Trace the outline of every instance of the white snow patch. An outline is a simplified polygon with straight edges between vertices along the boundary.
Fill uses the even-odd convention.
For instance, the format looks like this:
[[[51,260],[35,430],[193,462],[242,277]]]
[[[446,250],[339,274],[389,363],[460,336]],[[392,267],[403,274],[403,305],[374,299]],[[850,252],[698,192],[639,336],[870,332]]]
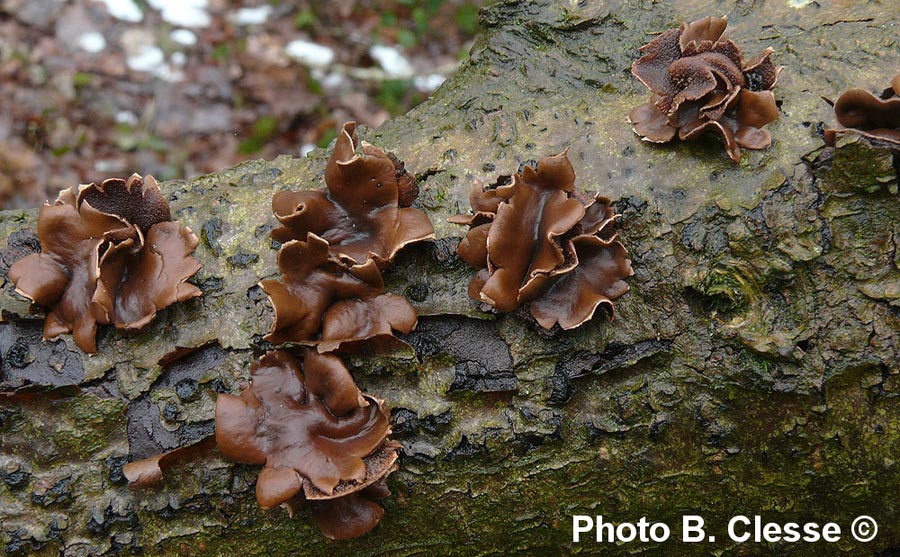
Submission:
[[[233,20],[237,25],[259,25],[265,23],[271,14],[272,10],[272,5],[261,5],[263,6],[242,8],[235,13]]]
[[[164,56],[163,51],[156,46],[152,45],[142,45],[138,48],[134,49],[134,53],[126,58],[126,63],[129,68],[136,71],[147,72],[155,71],[158,67],[164,63]]]
[[[116,122],[122,124],[126,124],[134,126],[138,124],[139,120],[136,114],[132,111],[122,110],[117,113],[115,118]]]
[[[373,45],[369,51],[370,56],[377,61],[384,71],[389,75],[393,77],[410,77],[415,73],[410,63],[397,48],[391,46],[377,45]]]
[[[132,22],[140,22],[143,18],[143,13],[133,0],[100,0],[104,3],[108,13],[113,17],[122,20]]]
[[[126,55],[126,64],[130,70],[149,73],[161,79],[174,82],[184,79],[184,73],[167,63],[163,51],[155,44],[153,36],[149,31],[138,29],[129,29],[122,34],[121,43]]]
[[[182,52],[175,52],[171,54],[171,62],[177,66],[184,66],[187,61],[187,56]]]
[[[336,89],[347,83],[347,78],[342,74],[335,72],[331,72],[322,76],[319,80],[323,88],[328,89]]]
[[[301,63],[314,67],[321,67],[329,65],[334,59],[335,55],[331,48],[313,42],[302,40],[294,40],[286,45],[285,50],[287,55]]]
[[[788,5],[793,8],[798,8],[796,9],[802,8],[812,3],[813,0],[788,0]]]
[[[112,159],[97,159],[94,164],[95,170],[103,174],[107,174],[121,171],[124,166],[122,160]]]
[[[170,34],[170,38],[177,43],[184,46],[192,46],[196,44],[198,40],[197,36],[192,31],[185,29],[175,29]]]
[[[153,8],[161,12],[161,16],[165,21],[174,25],[186,27],[206,27],[210,25],[211,19],[206,10],[208,4],[207,0],[148,0],[148,4]]]
[[[310,143],[306,143],[301,146],[300,150],[300,154],[301,158],[306,156],[316,148],[316,145]]]
[[[417,90],[421,92],[428,93],[432,92],[438,88],[446,79],[446,76],[438,74],[431,74],[423,76],[417,76],[413,79],[413,83]]]
[[[98,32],[93,31],[85,33],[79,37],[77,41],[79,48],[89,53],[98,53],[106,48],[106,41],[102,34]]]

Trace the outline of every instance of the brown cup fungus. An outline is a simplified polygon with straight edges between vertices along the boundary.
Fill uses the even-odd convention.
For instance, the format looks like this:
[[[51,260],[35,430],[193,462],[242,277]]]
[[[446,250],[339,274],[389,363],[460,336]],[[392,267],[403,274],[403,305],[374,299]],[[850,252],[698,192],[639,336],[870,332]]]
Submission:
[[[343,126],[325,170],[326,188],[318,191],[278,192],[272,200],[273,211],[282,226],[272,231],[272,237],[283,244],[277,257],[282,280],[263,280],[260,285],[270,298],[275,309],[275,322],[266,339],[275,343],[298,342],[317,342],[321,351],[333,349],[342,343],[392,335],[392,329],[408,334],[416,325],[415,311],[404,297],[385,293],[381,271],[386,269],[398,251],[407,244],[434,237],[434,229],[425,213],[411,206],[418,193],[414,178],[405,170],[404,164],[375,146],[362,142],[362,155],[355,152],[359,143],[354,122]]]
[[[376,526],[384,511],[373,499],[388,495],[383,481],[396,467],[398,444],[387,438],[391,432],[389,413],[381,400],[362,394],[338,357],[304,348],[299,359],[285,351],[268,352],[251,369],[252,384],[237,395],[219,394],[216,406],[216,440],[220,451],[226,457],[237,462],[264,465],[257,481],[256,494],[259,505],[264,509],[286,504],[291,511],[305,500],[310,502],[313,520],[328,538],[342,539],[360,536]]]
[[[691,139],[706,131],[714,131],[723,137],[727,155],[737,163],[741,156],[740,147],[762,150],[771,144],[771,135],[762,127],[778,118],[778,111],[772,91],[781,68],[776,67],[771,60],[772,49],[766,49],[755,60],[745,61],[739,47],[730,39],[721,39],[727,25],[726,18],[707,17],[664,32],[640,49],[643,54],[632,66],[632,72],[652,93],[650,102],[635,107],[627,117],[635,132],[645,140],[656,143],[670,142],[676,135],[682,140]]]
[[[842,94],[834,104],[835,115],[842,128],[824,130],[826,143],[833,145],[837,133],[854,133],[875,144],[888,147],[895,151],[900,150],[900,73],[893,78],[890,87],[884,90],[879,97],[864,89],[851,89]]]
[[[38,233],[42,253],[30,255],[16,262],[8,272],[18,291],[38,305],[49,309],[44,322],[43,338],[52,339],[63,333],[73,332],[76,344],[87,353],[96,353],[96,324],[112,324],[121,329],[139,329],[147,325],[160,310],[174,303],[201,295],[201,290],[186,281],[200,269],[200,263],[191,256],[199,241],[190,229],[172,221],[168,205],[152,175],[144,179],[135,173],[127,180],[109,179],[100,184],[81,185],[77,191],[72,188],[62,191],[55,203],[42,206],[38,219]]]
[[[409,206],[416,200],[418,192],[414,179],[405,169],[405,164],[371,144],[362,141],[362,155],[356,152],[359,143],[355,122],[348,122],[343,126],[325,170],[326,188],[316,191],[288,191],[276,193],[272,202],[273,210],[282,227],[272,231],[272,237],[283,244],[292,240],[306,241],[310,233],[328,241],[331,252],[349,264],[361,264],[371,257],[383,270],[402,247],[410,243],[434,237],[434,229],[427,215],[420,210]]]
[[[469,284],[469,296],[505,312],[512,311],[529,302],[531,314],[543,328],[550,329],[557,323],[564,329],[572,329],[589,320],[601,304],[613,312],[613,301],[629,289],[624,279],[634,274],[626,251],[613,229],[617,217],[608,198],[598,195],[592,200],[584,201],[574,187],[575,173],[565,152],[560,155],[542,158],[535,169],[526,165],[521,173],[513,176],[511,183],[486,189],[477,181],[469,197],[474,215],[461,215],[451,218],[451,222],[470,226],[470,231],[457,247],[460,258],[479,270]]]
[[[264,339],[274,343],[318,341],[323,349],[348,341],[361,340],[392,334],[392,329],[407,333],[413,330],[417,322],[415,311],[404,297],[384,292],[383,277],[372,259],[361,265],[349,265],[331,253],[327,241],[310,233],[308,242],[291,241],[282,246],[278,254],[278,262],[283,280],[264,280],[259,284],[270,298],[275,309],[275,319],[272,330]]]

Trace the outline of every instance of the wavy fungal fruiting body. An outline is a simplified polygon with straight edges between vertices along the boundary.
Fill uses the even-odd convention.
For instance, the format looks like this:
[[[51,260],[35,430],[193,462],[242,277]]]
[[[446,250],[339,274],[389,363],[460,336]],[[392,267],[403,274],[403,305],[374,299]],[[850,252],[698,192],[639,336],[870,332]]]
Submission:
[[[238,395],[219,394],[216,406],[216,440],[221,454],[236,462],[264,465],[255,486],[258,504],[264,509],[286,504],[291,512],[305,500],[311,503],[313,520],[326,536],[337,540],[360,536],[375,527],[383,515],[383,509],[372,500],[389,495],[383,481],[396,469],[398,443],[388,439],[391,432],[389,413],[382,400],[361,394],[348,370],[338,357],[306,348],[297,357],[286,351],[268,352],[251,370],[252,384]]]
[[[144,179],[135,173],[127,180],[109,179],[99,184],[81,185],[76,193],[72,188],[62,191],[54,204],[46,204],[39,213],[38,226],[41,253],[30,255],[18,261],[10,268],[9,275],[17,290],[38,305],[50,308],[44,322],[44,339],[52,339],[63,333],[73,332],[76,344],[85,352],[96,353],[96,324],[113,324],[120,329],[138,329],[147,325],[160,310],[174,303],[201,295],[201,290],[186,281],[200,269],[200,263],[191,256],[199,241],[190,229],[172,221],[168,205],[152,175]]]
[[[270,298],[275,309],[275,323],[265,339],[275,343],[298,342],[317,342],[321,350],[333,349],[342,343],[393,335],[393,329],[408,334],[417,324],[415,311],[405,298],[385,292],[381,271],[386,269],[398,251],[407,244],[434,237],[434,229],[425,213],[411,206],[418,192],[414,179],[396,158],[362,141],[362,154],[356,154],[358,142],[355,122],[344,124],[325,170],[326,188],[320,191],[280,192],[273,197],[273,211],[283,226],[272,232],[272,237],[283,244],[277,257],[282,280],[266,280],[259,283]]]
[[[651,101],[634,108],[627,117],[638,135],[650,142],[663,143],[673,140],[676,135],[682,140],[691,139],[706,131],[714,131],[723,138],[728,156],[737,163],[741,159],[740,147],[762,150],[771,144],[771,135],[762,127],[778,118],[779,114],[772,91],[780,71],[771,60],[772,49],[765,49],[759,57],[751,61],[745,61],[741,50],[733,41],[721,38],[727,24],[726,18],[707,17],[663,33],[640,49],[643,54],[632,66],[632,72],[652,93]]]
[[[834,104],[835,115],[842,128],[824,130],[826,143],[833,144],[837,133],[849,132],[854,133],[875,143],[887,146],[895,150],[900,149],[900,73],[893,78],[890,87],[884,90],[879,97],[864,89],[851,89],[842,94]]]
[[[449,219],[454,223],[467,225],[471,228],[458,247],[460,257],[478,270],[469,285],[469,296],[505,312],[512,311],[529,302],[531,313],[540,325],[548,330],[558,323],[562,329],[572,329],[589,320],[601,304],[613,312],[613,301],[629,289],[624,279],[634,274],[626,251],[613,229],[616,216],[608,198],[598,195],[586,202],[574,188],[575,173],[565,152],[557,156],[543,158],[535,169],[526,165],[521,173],[514,175],[510,184],[487,189],[477,182],[469,196],[474,215],[462,215]]]
[[[271,204],[276,217],[283,226],[272,232],[272,237],[283,244],[292,240],[306,241],[310,233],[327,241],[332,253],[351,264],[360,264],[372,258],[383,270],[401,248],[410,243],[434,237],[434,229],[427,215],[419,209],[410,207],[418,193],[414,179],[405,169],[404,164],[371,144],[362,141],[362,155],[356,152],[359,143],[355,122],[348,122],[343,126],[325,170],[326,189],[315,191],[288,191],[276,193]]]
[[[307,242],[292,241],[282,246],[278,254],[278,264],[282,274],[282,280],[265,280],[259,284],[270,298],[275,309],[275,320],[272,330],[264,339],[274,343],[317,341],[325,345],[392,335],[392,329],[407,333],[413,330],[417,322],[415,311],[405,298],[385,292],[382,275],[372,259],[361,265],[349,265],[332,254],[326,241],[310,233]]]

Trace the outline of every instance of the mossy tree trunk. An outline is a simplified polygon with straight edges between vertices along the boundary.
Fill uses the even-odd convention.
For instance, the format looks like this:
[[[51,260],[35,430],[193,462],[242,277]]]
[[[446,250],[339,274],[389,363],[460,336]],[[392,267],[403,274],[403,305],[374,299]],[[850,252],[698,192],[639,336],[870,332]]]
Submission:
[[[406,339],[416,351],[346,357],[363,389],[388,399],[404,455],[381,526],[360,540],[336,543],[322,538],[303,513],[291,520],[283,510],[259,511],[252,494],[257,467],[230,465],[214,454],[171,472],[161,487],[133,493],[123,484],[122,463],[200,439],[212,432],[215,392],[234,392],[249,375],[248,362],[267,347],[262,338],[273,320],[270,305],[255,283],[276,273],[269,199],[276,190],[318,187],[327,153],[246,164],[195,180],[162,184],[177,217],[201,236],[199,284],[205,296],[166,310],[139,334],[104,331],[96,357],[82,355],[70,339],[41,342],[41,322],[6,283],[2,300],[0,394],[0,541],[8,555],[88,555],[143,551],[147,555],[274,555],[493,554],[628,553],[638,546],[571,545],[571,514],[604,515],[613,520],[661,519],[677,530],[682,513],[702,514],[717,543],[647,545],[660,555],[852,552],[861,555],[900,550],[900,203],[891,155],[850,139],[833,150],[823,149],[820,123],[835,123],[825,101],[849,87],[883,88],[900,64],[896,10],[890,3],[720,2],[543,1],[498,3],[482,12],[486,30],[462,69],[425,104],[361,137],[399,155],[420,178],[420,204],[435,222],[437,241],[405,250],[387,276],[389,290],[409,297],[421,314],[418,330]],[[613,197],[636,272],[612,322],[601,316],[573,332],[546,334],[521,316],[486,314],[464,293],[471,271],[454,253],[463,230],[445,222],[448,216],[468,210],[468,190],[474,178],[489,182],[568,146],[580,189]],[[642,43],[682,21],[726,13],[730,35],[751,55],[771,45],[785,70],[775,90],[782,118],[770,126],[774,145],[732,164],[716,139],[657,147],[637,140],[624,116],[648,94],[627,71]],[[845,533],[838,545],[738,546],[726,539],[724,521],[736,514],[761,514],[770,521],[837,521]],[[0,212],[2,274],[19,254],[35,249],[35,212]],[[881,526],[877,539],[864,546],[845,534],[853,517],[870,514]]]

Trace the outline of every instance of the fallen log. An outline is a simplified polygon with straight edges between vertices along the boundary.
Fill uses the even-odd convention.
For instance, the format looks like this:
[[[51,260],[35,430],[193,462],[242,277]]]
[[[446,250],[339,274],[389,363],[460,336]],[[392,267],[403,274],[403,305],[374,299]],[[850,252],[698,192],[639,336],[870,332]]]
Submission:
[[[849,87],[882,88],[900,65],[896,9],[876,3],[821,5],[817,2],[691,3],[498,2],[481,13],[485,32],[462,67],[427,103],[361,137],[397,154],[420,181],[419,204],[435,225],[437,240],[406,248],[386,275],[387,290],[410,298],[420,316],[417,330],[404,338],[412,349],[343,355],[363,391],[382,397],[392,408],[394,435],[403,445],[400,471],[390,477],[385,517],[375,531],[357,540],[330,543],[305,517],[258,509],[252,491],[259,467],[230,464],[213,452],[168,472],[161,486],[130,491],[122,473],[123,464],[192,443],[213,433],[215,394],[237,392],[272,323],[272,309],[257,282],[277,275],[270,197],[283,189],[318,188],[328,152],[246,163],[218,174],[161,184],[176,217],[202,239],[195,255],[204,265],[193,280],[204,296],[170,307],[140,333],[102,329],[94,357],[81,353],[68,334],[53,342],[41,341],[41,322],[5,277],[12,261],[36,250],[35,211],[0,211],[0,263],[4,293],[0,301],[0,541],[7,555],[215,555],[237,551],[247,555],[505,554],[628,553],[639,546],[597,544],[590,532],[573,544],[573,515],[602,516],[609,521],[661,520],[678,532],[683,514],[701,515],[718,540],[699,545],[706,552],[821,554],[822,544],[739,544],[726,536],[728,518],[740,514],[781,522],[836,522],[844,532],[834,551],[891,555],[900,550],[900,463],[900,207],[892,153],[849,136],[826,149],[820,131],[835,122],[827,102]],[[617,301],[615,321],[601,314],[576,330],[546,332],[520,314],[491,314],[465,294],[472,271],[454,252],[464,230],[446,219],[467,211],[470,185],[476,178],[488,184],[568,147],[579,189],[612,197],[635,272],[628,293]],[[638,140],[624,118],[648,93],[627,71],[639,47],[661,30],[726,10],[730,35],[751,50],[775,49],[775,62],[786,67],[774,91],[782,114],[769,128],[775,141],[767,150],[745,152],[739,164],[728,159],[717,139],[655,146]],[[857,515],[870,515],[880,524],[877,538],[865,544],[847,534]],[[667,555],[694,555],[698,545],[649,542],[643,546]]]

